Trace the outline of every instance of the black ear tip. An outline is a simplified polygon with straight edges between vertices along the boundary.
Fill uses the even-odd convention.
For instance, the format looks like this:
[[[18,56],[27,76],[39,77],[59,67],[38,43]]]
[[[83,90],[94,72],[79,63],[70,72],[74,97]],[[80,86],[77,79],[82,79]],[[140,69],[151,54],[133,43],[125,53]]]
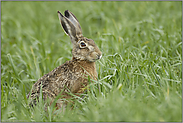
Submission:
[[[61,17],[65,17],[60,13],[62,12],[58,11],[57,12]]]
[[[68,18],[70,15],[68,10],[65,11],[65,16]]]

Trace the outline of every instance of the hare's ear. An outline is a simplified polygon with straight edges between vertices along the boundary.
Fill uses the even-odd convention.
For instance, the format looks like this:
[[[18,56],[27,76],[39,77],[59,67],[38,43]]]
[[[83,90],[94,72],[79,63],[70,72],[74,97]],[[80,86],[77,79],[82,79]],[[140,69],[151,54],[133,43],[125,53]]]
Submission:
[[[72,43],[76,43],[77,42],[79,37],[82,36],[82,33],[80,25],[78,25],[79,23],[78,24],[75,22],[78,22],[76,18],[72,16],[69,12],[65,12],[66,16],[69,16],[67,17],[63,16],[58,10],[58,15],[62,26],[66,34],[70,36]]]
[[[82,34],[82,30],[78,20],[77,19],[74,14],[67,10],[65,12],[65,17],[67,17],[74,25],[77,29],[77,34],[79,34],[77,35]]]

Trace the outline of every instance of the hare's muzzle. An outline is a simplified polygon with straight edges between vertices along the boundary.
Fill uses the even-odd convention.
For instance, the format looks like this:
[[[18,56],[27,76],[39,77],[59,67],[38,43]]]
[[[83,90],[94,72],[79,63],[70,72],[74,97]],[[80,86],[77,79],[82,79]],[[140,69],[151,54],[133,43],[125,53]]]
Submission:
[[[99,52],[93,52],[93,54],[92,54],[95,61],[101,59],[102,58],[102,54],[101,51],[97,51]]]
[[[102,54],[100,55],[98,55],[98,59],[101,59],[102,58]]]
[[[97,50],[93,53],[96,53],[96,58],[97,56],[96,60],[98,60],[102,58],[102,53],[99,49],[98,47],[94,50]]]

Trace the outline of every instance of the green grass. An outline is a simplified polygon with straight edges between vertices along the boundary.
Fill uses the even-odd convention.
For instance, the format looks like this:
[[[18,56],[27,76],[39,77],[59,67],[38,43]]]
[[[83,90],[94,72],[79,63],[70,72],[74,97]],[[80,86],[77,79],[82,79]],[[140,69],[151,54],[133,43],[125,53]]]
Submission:
[[[1,2],[1,97],[1,121],[17,122],[28,121],[40,122],[83,121],[106,121],[141,122],[145,121],[170,122],[182,122],[182,6],[182,2],[102,2],[92,1],[74,2],[10,2]],[[26,97],[34,83],[42,76],[71,58],[72,45],[68,36],[64,34],[57,16],[57,10],[63,12],[67,9],[74,13],[80,22],[84,36],[93,39],[103,53],[102,59],[96,62],[99,80],[92,86],[87,98],[80,102],[76,100],[73,111],[68,106],[65,113],[53,113],[53,108],[49,107],[47,114],[44,110],[43,102],[40,102],[34,109],[30,109]],[[98,88],[98,83],[100,86],[100,91]]]

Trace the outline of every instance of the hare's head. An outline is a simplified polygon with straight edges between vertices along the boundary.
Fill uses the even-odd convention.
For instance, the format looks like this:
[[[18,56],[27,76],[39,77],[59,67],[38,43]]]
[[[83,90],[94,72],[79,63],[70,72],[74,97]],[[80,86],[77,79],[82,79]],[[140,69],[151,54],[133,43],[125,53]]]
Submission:
[[[73,45],[73,47],[72,54],[75,59],[84,60],[91,62],[94,62],[102,57],[102,53],[92,39],[89,39],[83,36],[82,32],[81,27],[77,19],[70,11],[66,10],[65,12],[65,16],[63,16],[58,10],[58,15],[62,26],[66,34],[70,36],[71,41]]]

